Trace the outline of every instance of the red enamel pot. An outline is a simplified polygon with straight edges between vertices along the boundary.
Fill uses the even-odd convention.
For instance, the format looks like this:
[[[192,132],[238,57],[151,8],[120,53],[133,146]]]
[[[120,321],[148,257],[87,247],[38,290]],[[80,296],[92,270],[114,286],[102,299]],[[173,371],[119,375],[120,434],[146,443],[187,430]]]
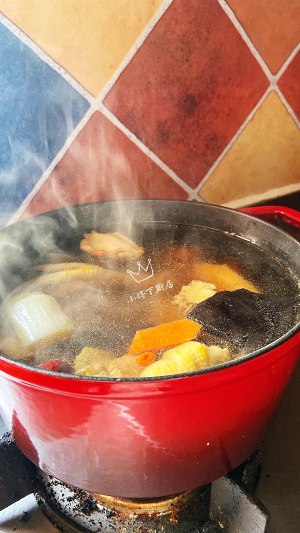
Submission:
[[[145,379],[109,379],[80,377],[31,368],[20,362],[14,362],[0,356],[0,413],[7,427],[12,430],[17,444],[27,457],[43,470],[63,481],[89,491],[115,496],[137,498],[158,497],[182,492],[210,482],[239,465],[261,444],[270,421],[298,360],[300,348],[299,323],[275,342],[243,358],[212,368],[181,376]],[[289,268],[292,275],[300,279],[300,244],[288,234],[258,217],[280,218],[290,225],[300,228],[300,214],[293,210],[282,208],[260,208],[249,211],[255,216],[216,206],[185,202],[143,200],[139,201],[111,202],[77,206],[67,211],[63,209],[13,225],[0,232],[10,252],[2,275],[3,283],[12,289],[19,268],[28,269],[36,252],[32,247],[32,235],[43,228],[43,250],[47,249],[49,233],[53,237],[74,232],[78,222],[81,233],[95,227],[105,227],[111,216],[112,205],[122,209],[124,205],[133,218],[183,224],[198,224],[235,234],[270,251]]]

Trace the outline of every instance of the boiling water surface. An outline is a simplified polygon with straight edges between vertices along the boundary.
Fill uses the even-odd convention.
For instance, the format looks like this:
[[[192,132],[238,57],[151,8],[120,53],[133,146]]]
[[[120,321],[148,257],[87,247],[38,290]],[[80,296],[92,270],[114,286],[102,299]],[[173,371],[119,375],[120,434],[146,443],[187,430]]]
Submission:
[[[174,300],[183,287],[196,280],[214,283],[205,272],[205,265],[210,264],[228,265],[229,269],[254,286],[256,290],[277,300],[282,299],[293,301],[298,293],[298,284],[284,265],[267,251],[239,237],[216,230],[197,226],[158,223],[154,225],[115,226],[109,231],[117,231],[129,237],[144,249],[143,255],[135,260],[130,260],[102,257],[96,258],[80,251],[79,244],[84,235],[78,234],[66,239],[60,245],[64,252],[71,254],[72,260],[96,264],[113,272],[122,273],[122,279],[112,276],[108,283],[95,283],[88,277],[70,281],[62,278],[61,282],[47,285],[41,289],[35,282],[39,274],[35,272],[28,290],[45,292],[55,297],[73,324],[73,334],[66,340],[45,346],[40,345],[23,361],[32,366],[37,366],[51,358],[60,358],[72,364],[74,359],[84,347],[96,347],[103,350],[107,350],[118,356],[126,353],[137,330],[176,320],[186,318],[188,310],[177,305]],[[231,357],[237,357],[261,347],[259,339],[248,347],[240,346],[234,337],[230,338],[215,337],[204,329],[197,340],[222,346],[230,346]],[[297,321],[296,313],[282,313],[282,325],[279,334],[287,332]],[[49,250],[49,256],[40,257],[38,262],[46,263],[53,260],[51,253],[58,250]],[[2,321],[6,329],[6,317],[2,315]],[[22,293],[23,285],[16,290]],[[203,275],[199,276],[199,268]]]

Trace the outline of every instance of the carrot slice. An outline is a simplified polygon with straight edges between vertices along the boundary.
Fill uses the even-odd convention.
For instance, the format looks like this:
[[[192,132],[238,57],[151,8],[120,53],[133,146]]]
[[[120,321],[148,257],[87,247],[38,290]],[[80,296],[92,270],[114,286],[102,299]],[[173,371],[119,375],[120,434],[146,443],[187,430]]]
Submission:
[[[139,366],[147,366],[150,364],[151,364],[156,361],[157,357],[155,353],[150,351],[146,351],[148,352],[143,352],[138,355],[136,361]]]
[[[193,321],[188,319],[184,319],[166,323],[153,327],[137,331],[130,346],[129,351],[130,354],[137,354],[149,350],[155,350],[170,346],[176,345],[194,339],[197,335],[201,326]]]

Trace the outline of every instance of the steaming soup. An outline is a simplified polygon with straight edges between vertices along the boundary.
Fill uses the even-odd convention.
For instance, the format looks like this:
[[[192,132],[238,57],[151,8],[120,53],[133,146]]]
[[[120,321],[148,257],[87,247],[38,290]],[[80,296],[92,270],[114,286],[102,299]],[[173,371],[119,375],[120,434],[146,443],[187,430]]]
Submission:
[[[159,223],[155,227],[150,224],[131,227],[115,226],[110,233],[91,232],[85,235],[77,235],[67,242],[63,253],[53,249],[35,264],[32,275],[16,288],[3,302],[2,311],[1,352],[8,357],[20,360],[31,366],[81,375],[114,378],[150,377],[188,373],[224,363],[252,352],[275,340],[287,332],[297,322],[298,302],[298,287],[296,281],[279,261],[258,247],[241,238],[204,227]]]

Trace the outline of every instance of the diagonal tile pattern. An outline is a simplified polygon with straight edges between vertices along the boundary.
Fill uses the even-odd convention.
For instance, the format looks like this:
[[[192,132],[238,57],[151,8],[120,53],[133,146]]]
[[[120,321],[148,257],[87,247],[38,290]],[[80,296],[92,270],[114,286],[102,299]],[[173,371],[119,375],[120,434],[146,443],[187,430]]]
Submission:
[[[166,174],[118,129],[98,111],[92,117],[48,179],[43,187],[33,199],[24,216],[47,211],[63,206],[93,201],[122,198],[154,198],[187,199],[187,193]]]
[[[196,186],[226,146],[258,101],[267,87],[268,83],[260,67],[225,13],[216,0],[193,1],[188,3],[178,0],[174,0],[132,61],[122,74],[106,98],[104,103],[119,119],[132,132],[192,187]]]
[[[248,197],[248,201],[241,202],[244,206],[252,202],[250,198],[253,194],[253,183],[256,182],[255,194],[267,193],[268,189],[300,183],[300,132],[295,123],[276,94],[272,92],[268,96],[233,146],[207,181],[200,190],[199,193],[204,200],[212,203],[225,204]]]
[[[12,216],[16,219],[38,189],[25,214],[36,213],[75,202],[122,197],[186,198],[189,193],[202,189],[199,194],[212,203],[246,204],[251,194],[269,198],[277,193],[300,189],[297,120],[300,116],[300,51],[296,47],[300,37],[300,0],[115,0],[111,3],[107,0],[0,0],[0,227]],[[275,94],[264,97],[270,83],[259,65],[264,60],[274,75],[280,69],[279,87],[284,97],[281,103]],[[96,111],[96,101],[89,94],[96,96],[112,87],[104,102],[111,113]],[[158,165],[151,159],[151,151],[164,163]],[[249,118],[257,104],[259,109],[250,123]],[[133,133],[141,141],[137,146],[131,139]],[[86,125],[79,135],[82,117]],[[91,101],[95,107],[86,115]],[[124,57],[127,66],[121,73]],[[123,123],[118,129],[116,118]],[[22,209],[15,213],[24,201]]]
[[[300,50],[293,59],[289,65],[281,78],[278,83],[279,87],[290,105],[300,121]]]
[[[41,60],[26,46],[0,23],[0,185],[1,189],[0,200],[0,223],[4,223],[19,206],[38,181],[41,175],[51,162],[62,147],[70,134],[88,109],[89,105],[63,78]]]
[[[275,74],[299,42],[300,38],[300,0],[226,0],[243,26],[253,43],[264,59],[273,74]]]
[[[124,57],[162,3],[162,0],[60,0],[43,1],[39,0],[0,0],[0,10],[28,35],[57,62],[61,65],[88,90],[96,96],[113,74]]]

